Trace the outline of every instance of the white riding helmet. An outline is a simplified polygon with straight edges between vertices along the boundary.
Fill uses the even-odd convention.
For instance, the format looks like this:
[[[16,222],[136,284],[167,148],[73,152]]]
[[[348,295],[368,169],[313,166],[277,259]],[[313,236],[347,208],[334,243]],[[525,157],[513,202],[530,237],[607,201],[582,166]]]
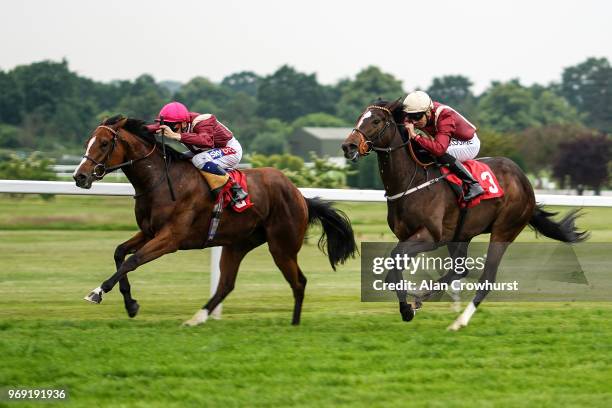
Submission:
[[[403,102],[403,108],[404,112],[409,113],[413,113],[424,112],[433,107],[433,102],[430,96],[426,93],[422,91],[415,91],[407,95]]]

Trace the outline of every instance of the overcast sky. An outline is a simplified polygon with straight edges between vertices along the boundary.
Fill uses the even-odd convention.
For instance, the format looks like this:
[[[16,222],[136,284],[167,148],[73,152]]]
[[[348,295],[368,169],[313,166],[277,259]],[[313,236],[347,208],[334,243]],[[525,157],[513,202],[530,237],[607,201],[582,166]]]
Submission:
[[[602,0],[558,1],[446,1],[345,0],[265,1],[222,0],[212,1],[163,0],[52,1],[17,0],[1,2],[2,20],[0,27],[0,69],[6,70],[43,59],[59,60],[66,58],[71,69],[82,75],[98,80],[132,79],[143,73],[150,73],[158,80],[176,80],[184,82],[195,76],[203,76],[217,82],[229,74],[247,69],[266,76],[285,63],[304,73],[316,73],[320,82],[331,85],[342,78],[351,77],[369,65],[374,65],[402,80],[405,90],[428,86],[433,77],[451,74],[466,74],[475,84],[475,91],[480,92],[493,80],[506,80],[518,77],[526,84],[537,83],[545,84],[559,79],[563,68],[581,62],[590,56],[612,58],[612,2]]]

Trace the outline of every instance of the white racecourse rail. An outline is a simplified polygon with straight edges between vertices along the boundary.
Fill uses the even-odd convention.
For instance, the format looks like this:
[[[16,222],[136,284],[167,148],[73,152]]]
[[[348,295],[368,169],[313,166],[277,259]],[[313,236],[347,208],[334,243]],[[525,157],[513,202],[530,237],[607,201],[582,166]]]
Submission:
[[[95,183],[90,190],[80,189],[72,182],[42,181],[8,180],[0,180],[0,193],[35,194],[95,195],[126,196],[132,196],[136,193],[130,183]],[[385,202],[384,191],[380,190],[323,189],[319,188],[299,188],[303,195],[308,198],[319,197],[326,200],[335,201],[366,202]],[[580,207],[590,206],[607,207],[612,207],[612,196],[580,196],[536,194],[537,202],[547,205],[562,205]],[[221,251],[221,247],[213,247],[211,254],[211,297],[216,289],[219,279],[219,263]],[[221,314],[221,303],[212,315],[218,318]]]

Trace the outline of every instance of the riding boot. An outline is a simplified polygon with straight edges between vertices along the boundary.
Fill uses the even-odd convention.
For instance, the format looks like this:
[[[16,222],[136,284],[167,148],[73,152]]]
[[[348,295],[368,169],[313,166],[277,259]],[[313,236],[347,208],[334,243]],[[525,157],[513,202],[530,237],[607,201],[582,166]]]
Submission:
[[[459,160],[447,153],[437,158],[439,163],[448,164],[449,169],[457,176],[459,177],[465,186],[467,186],[467,192],[464,193],[464,200],[469,201],[481,195],[485,192],[481,185],[463,165]]]

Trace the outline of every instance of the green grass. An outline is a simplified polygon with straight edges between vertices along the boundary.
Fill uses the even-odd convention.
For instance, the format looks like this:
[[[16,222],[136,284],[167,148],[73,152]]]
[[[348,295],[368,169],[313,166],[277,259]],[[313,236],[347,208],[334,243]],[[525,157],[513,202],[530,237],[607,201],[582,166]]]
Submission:
[[[112,254],[116,245],[129,237],[134,228],[131,198],[58,197],[50,203],[31,196],[19,201],[0,198],[0,386],[66,387],[71,395],[67,405],[76,406],[387,406],[612,406],[612,303],[484,303],[465,330],[451,333],[444,330],[456,316],[445,303],[427,304],[410,325],[400,321],[395,304],[359,302],[359,262],[355,259],[334,273],[311,239],[300,254],[300,264],[309,279],[301,327],[289,326],[293,300],[289,288],[263,246],[247,256],[239,273],[237,287],[224,304],[224,318],[195,328],[180,327],[208,298],[209,250],[171,254],[130,273],[134,297],[142,304],[138,318],[128,319],[118,289],[106,295],[101,305],[88,304],[80,298],[113,272]],[[359,239],[392,240],[385,223],[384,205],[341,205],[353,221]],[[593,231],[593,240],[612,243],[612,209],[589,209],[579,224]],[[526,230],[519,240],[533,242],[534,233]],[[41,406],[37,403],[5,403],[9,406]]]

